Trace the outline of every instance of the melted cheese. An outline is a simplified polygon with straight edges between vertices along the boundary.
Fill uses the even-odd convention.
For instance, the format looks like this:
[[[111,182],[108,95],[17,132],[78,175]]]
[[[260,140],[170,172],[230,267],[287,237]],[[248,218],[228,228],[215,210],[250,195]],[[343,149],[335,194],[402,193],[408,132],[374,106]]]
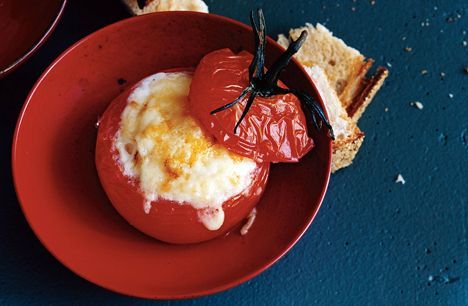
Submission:
[[[234,154],[204,134],[198,123],[189,113],[187,100],[191,79],[190,75],[183,73],[159,73],[142,80],[129,96],[126,107],[121,116],[120,128],[116,136],[115,145],[124,174],[132,178],[137,178],[146,201],[143,205],[144,212],[149,213],[151,209],[151,202],[161,198],[177,202],[183,205],[191,205],[198,210],[199,220],[210,230],[218,230],[224,222],[222,203],[248,190],[252,182],[256,164],[253,160]]]

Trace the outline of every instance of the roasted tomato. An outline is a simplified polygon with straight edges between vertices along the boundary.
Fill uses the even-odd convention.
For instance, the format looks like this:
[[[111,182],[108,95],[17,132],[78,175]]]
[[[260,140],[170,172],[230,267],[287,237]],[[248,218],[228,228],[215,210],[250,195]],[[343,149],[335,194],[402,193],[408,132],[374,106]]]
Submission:
[[[192,83],[189,97],[191,111],[215,137],[229,149],[239,154],[264,162],[295,162],[312,149],[314,144],[312,139],[308,137],[306,120],[301,108],[299,99],[292,94],[278,95],[271,97],[256,97],[249,111],[234,133],[235,126],[242,114],[249,97],[247,95],[235,105],[221,112],[211,115],[212,111],[236,99],[249,84],[249,67],[254,55],[244,51],[236,55],[230,49],[221,49],[213,52],[205,56],[197,66]],[[282,87],[286,87],[283,83],[279,83]]]
[[[96,165],[101,182],[110,200],[115,208],[128,222],[141,231],[160,240],[172,243],[193,243],[208,240],[221,235],[225,233],[247,216],[257,203],[265,187],[269,171],[269,163],[257,163],[252,175],[251,183],[245,190],[229,199],[221,205],[224,212],[224,221],[218,230],[209,230],[200,220],[203,211],[186,202],[182,203],[166,199],[160,196],[150,203],[151,210],[145,210],[144,206],[147,199],[142,190],[139,177],[130,177],[126,174],[122,164],[116,142],[122,123],[122,114],[129,103],[136,103],[129,98],[141,82],[117,97],[109,106],[103,115],[100,121],[96,147]],[[180,131],[181,126],[172,126],[173,131]],[[169,95],[168,91],[164,91],[165,99]]]
[[[255,22],[253,11],[251,15],[251,21],[255,36],[256,49],[255,56],[245,51],[235,54],[230,49],[221,49],[208,54],[201,60],[196,69],[190,91],[189,99],[192,112],[215,138],[230,150],[244,156],[249,157],[261,162],[296,162],[313,148],[314,142],[308,135],[308,126],[303,110],[307,113],[311,123],[318,129],[325,125],[333,138],[332,129],[322,109],[312,96],[300,90],[287,88],[279,79],[281,72],[306,40],[307,32],[303,31],[299,38],[290,44],[288,48],[268,70],[264,67],[266,42],[265,33],[265,23],[262,11],[258,10],[259,27]]]

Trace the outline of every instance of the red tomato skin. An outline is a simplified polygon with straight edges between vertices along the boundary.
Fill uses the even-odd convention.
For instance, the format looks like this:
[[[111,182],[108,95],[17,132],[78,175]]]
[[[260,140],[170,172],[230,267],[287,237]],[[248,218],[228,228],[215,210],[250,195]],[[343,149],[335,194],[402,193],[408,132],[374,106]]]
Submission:
[[[170,243],[177,244],[195,243],[209,240],[222,235],[226,233],[245,218],[256,205],[261,197],[265,188],[269,172],[269,163],[258,164],[252,184],[248,191],[223,203],[225,219],[221,228],[215,231],[208,230],[199,220],[197,210],[190,205],[182,205],[176,202],[163,199],[159,199],[152,202],[152,207],[149,214],[145,213],[143,207],[145,200],[143,193],[139,189],[137,180],[129,178],[123,174],[122,168],[118,160],[118,153],[114,145],[115,136],[119,129],[121,115],[127,104],[127,98],[132,91],[138,84],[128,89],[111,102],[101,118],[97,137],[95,161],[100,181],[114,208],[133,226],[144,233],[159,240]],[[170,72],[183,71],[187,70],[171,69]]]
[[[237,136],[234,132],[234,127],[241,115],[247,101],[247,97],[234,106],[211,116],[210,112],[236,99],[249,84],[248,69],[253,56],[245,50],[236,55],[230,49],[221,49],[208,54],[201,60],[195,71],[190,90],[189,99],[190,108],[195,117],[204,125],[205,129],[230,150],[239,154],[256,160],[260,162],[296,162],[313,148],[314,144],[312,139],[308,137],[306,120],[298,98],[291,94],[274,96],[266,98],[262,97],[256,98],[249,112],[239,127]],[[286,88],[283,83],[279,81],[279,86]]]

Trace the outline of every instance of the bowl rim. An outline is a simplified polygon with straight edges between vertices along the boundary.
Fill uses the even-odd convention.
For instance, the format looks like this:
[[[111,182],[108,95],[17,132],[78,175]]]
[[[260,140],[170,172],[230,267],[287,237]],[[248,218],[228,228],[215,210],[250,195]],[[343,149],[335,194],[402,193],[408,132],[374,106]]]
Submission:
[[[85,36],[73,44],[60,54],[44,71],[40,76],[30,91],[20,112],[15,128],[12,147],[12,171],[14,187],[19,203],[27,222],[34,233],[44,247],[64,266],[75,274],[88,281],[100,287],[116,293],[132,297],[156,300],[180,300],[201,297],[225,291],[241,284],[259,275],[281,259],[298,241],[304,234],[312,223],[320,208],[328,188],[331,172],[332,142],[330,139],[328,143],[329,158],[326,162],[326,172],[324,184],[319,196],[318,204],[313,211],[296,236],[292,238],[285,248],[274,257],[266,261],[261,267],[250,273],[238,278],[220,285],[214,286],[210,289],[200,290],[191,294],[173,294],[141,295],[100,283],[90,277],[85,275],[69,266],[64,259],[60,258],[52,249],[34,226],[27,213],[25,204],[23,204],[23,199],[19,191],[16,155],[19,136],[23,119],[30,103],[36,91],[50,72],[65,57],[76,48],[102,31],[112,31],[112,29],[133,22],[138,19],[144,19],[157,18],[159,14],[190,15],[197,15],[227,23],[252,31],[251,27],[239,21],[224,16],[190,11],[169,11],[165,12],[158,12],[126,18],[101,28]],[[302,65],[294,58],[291,60],[298,66],[305,77],[307,78],[317,94],[319,101],[328,119],[328,114],[324,105],[323,99],[320,95],[315,84],[307,73]],[[267,36],[267,42],[278,48],[283,48],[273,39]]]
[[[47,41],[56,28],[60,20],[63,15],[65,7],[69,0],[62,0],[59,8],[56,15],[40,38],[23,54],[14,61],[8,65],[4,68],[0,68],[0,79],[5,77],[21,66],[23,64]]]

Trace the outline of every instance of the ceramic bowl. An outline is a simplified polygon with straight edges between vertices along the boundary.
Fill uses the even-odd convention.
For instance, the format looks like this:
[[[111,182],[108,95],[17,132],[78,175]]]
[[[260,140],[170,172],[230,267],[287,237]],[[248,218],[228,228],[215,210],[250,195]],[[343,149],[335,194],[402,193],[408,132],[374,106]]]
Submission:
[[[218,292],[242,283],[268,268],[290,249],[309,226],[318,210],[326,191],[330,174],[331,154],[331,141],[324,133],[314,132],[315,148],[297,164],[272,164],[268,185],[258,205],[257,219],[247,235],[241,236],[237,227],[227,235],[203,243],[188,245],[173,245],[161,242],[145,235],[133,228],[116,212],[103,191],[95,167],[96,122],[112,100],[132,84],[157,71],[174,68],[195,66],[204,55],[213,50],[229,47],[234,51],[253,50],[253,34],[249,26],[227,18],[211,14],[188,12],[164,12],[135,17],[112,24],[86,37],[68,49],[45,71],[29,94],[18,121],[13,144],[13,169],[15,186],[24,214],[36,235],[50,252],[67,267],[87,280],[111,290],[132,296],[161,299],[189,298]],[[286,84],[316,95],[316,88],[297,61],[292,61],[281,77]],[[282,48],[269,38],[266,53],[267,66],[281,54]]]

